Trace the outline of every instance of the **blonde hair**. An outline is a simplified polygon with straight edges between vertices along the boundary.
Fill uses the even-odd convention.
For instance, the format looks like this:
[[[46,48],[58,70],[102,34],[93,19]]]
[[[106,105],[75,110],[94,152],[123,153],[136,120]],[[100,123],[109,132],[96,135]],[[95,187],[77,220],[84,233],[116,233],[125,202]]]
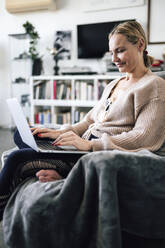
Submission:
[[[144,41],[145,47],[143,53],[143,54],[144,65],[147,67],[151,66],[153,62],[153,57],[149,56],[147,50],[146,52],[147,44],[147,39],[144,31],[141,25],[136,21],[128,21],[121,23],[113,29],[109,35],[109,39],[115,34],[121,34],[125,36],[130,43],[135,44],[140,40],[138,39],[143,39]]]

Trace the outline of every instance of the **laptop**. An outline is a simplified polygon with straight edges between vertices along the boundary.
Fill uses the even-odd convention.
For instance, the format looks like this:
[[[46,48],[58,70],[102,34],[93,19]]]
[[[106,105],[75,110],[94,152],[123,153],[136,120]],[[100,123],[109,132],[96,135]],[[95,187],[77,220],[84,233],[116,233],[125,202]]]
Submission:
[[[90,152],[88,151],[84,151],[78,150],[73,146],[53,146],[53,144],[52,144],[54,140],[45,139],[39,138],[41,139],[35,139],[31,131],[27,121],[23,113],[23,111],[20,104],[17,99],[18,98],[11,98],[6,100],[10,111],[16,126],[24,143],[25,143],[34,150],[38,152],[42,152],[61,153],[72,153],[84,154]]]

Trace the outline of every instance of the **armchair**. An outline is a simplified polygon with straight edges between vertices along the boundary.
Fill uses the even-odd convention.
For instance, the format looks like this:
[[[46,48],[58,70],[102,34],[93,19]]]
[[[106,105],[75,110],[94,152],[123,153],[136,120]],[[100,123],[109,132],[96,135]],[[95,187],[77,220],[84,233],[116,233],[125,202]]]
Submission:
[[[135,153],[115,151],[104,151],[91,153],[84,156],[79,160],[65,180],[46,183],[41,183],[34,178],[29,179],[18,186],[12,195],[5,210],[3,223],[5,243],[11,248],[18,247],[40,248],[50,247],[64,248],[62,247],[73,248],[82,247],[92,248],[97,247],[112,248],[144,248],[152,248],[153,247],[160,248],[165,247],[165,157],[161,157],[146,150]]]

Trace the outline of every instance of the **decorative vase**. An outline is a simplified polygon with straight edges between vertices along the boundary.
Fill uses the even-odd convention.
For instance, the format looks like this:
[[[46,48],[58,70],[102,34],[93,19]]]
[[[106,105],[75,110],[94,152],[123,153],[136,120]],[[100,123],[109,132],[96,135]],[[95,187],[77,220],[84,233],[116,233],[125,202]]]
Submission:
[[[33,60],[32,69],[32,75],[41,75],[43,68],[43,64],[41,58],[37,58]]]

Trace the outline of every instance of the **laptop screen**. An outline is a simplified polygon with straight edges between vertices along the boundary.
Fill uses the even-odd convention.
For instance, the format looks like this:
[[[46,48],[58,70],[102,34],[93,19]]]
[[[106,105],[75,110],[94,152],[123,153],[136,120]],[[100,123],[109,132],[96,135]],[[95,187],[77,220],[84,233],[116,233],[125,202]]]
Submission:
[[[35,150],[38,151],[38,148],[34,138],[31,132],[30,128],[24,115],[20,104],[17,99],[18,98],[10,98],[12,99],[7,99],[7,103],[12,116],[16,126],[24,143],[25,143]]]

